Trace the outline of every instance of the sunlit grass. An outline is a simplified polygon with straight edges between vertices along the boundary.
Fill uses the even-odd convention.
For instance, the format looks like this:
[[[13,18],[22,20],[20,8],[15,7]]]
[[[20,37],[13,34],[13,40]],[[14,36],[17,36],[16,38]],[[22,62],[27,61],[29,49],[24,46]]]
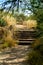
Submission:
[[[10,27],[10,25],[15,25],[16,23],[16,19],[8,14],[9,15],[3,16],[3,18],[7,23]]]

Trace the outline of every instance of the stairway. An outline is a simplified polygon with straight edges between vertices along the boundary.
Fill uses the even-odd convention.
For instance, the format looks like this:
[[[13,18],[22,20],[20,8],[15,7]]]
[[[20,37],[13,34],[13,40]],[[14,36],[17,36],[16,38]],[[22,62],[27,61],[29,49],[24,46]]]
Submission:
[[[16,32],[15,39],[18,41],[15,41],[19,43],[19,45],[28,45],[34,43],[34,42],[38,35],[38,31],[34,30],[20,30],[18,31],[14,31]]]

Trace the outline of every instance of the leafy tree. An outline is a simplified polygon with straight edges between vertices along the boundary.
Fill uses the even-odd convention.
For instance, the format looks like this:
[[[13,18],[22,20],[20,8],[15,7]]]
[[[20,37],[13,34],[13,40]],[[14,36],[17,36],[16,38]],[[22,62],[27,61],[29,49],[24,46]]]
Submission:
[[[9,11],[9,10],[13,12],[14,14],[14,10],[16,6],[17,7],[17,11],[19,11],[19,3],[23,2],[20,0],[7,0],[1,4],[2,6],[1,10],[2,12],[4,8],[5,9]],[[9,5],[10,3],[10,6],[8,7],[5,5]]]
[[[43,2],[40,0],[30,0],[31,9],[30,7],[31,11],[35,14],[37,14],[37,12],[39,9],[43,9],[43,5],[42,4]]]
[[[43,4],[42,6],[43,1],[41,0],[7,0],[0,5],[2,5],[2,9],[1,10],[5,9],[9,11],[9,10],[13,12],[14,12],[16,6],[17,10],[18,11],[19,11],[19,7],[23,10],[21,11],[30,10],[32,13],[33,11],[36,15],[37,9],[42,8],[43,8]],[[8,7],[5,5],[9,5],[10,3],[10,6]]]

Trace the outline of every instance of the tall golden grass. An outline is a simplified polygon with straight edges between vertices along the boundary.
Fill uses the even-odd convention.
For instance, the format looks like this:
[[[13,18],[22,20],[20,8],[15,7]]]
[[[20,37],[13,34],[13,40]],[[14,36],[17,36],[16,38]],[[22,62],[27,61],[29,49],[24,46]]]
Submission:
[[[3,19],[7,22],[8,26],[13,25],[17,24],[16,23],[16,19],[12,16],[11,17],[8,13],[7,15],[3,16]]]
[[[28,28],[26,29],[36,28],[37,26],[37,21],[35,20],[27,20],[29,21],[24,21],[23,24]]]

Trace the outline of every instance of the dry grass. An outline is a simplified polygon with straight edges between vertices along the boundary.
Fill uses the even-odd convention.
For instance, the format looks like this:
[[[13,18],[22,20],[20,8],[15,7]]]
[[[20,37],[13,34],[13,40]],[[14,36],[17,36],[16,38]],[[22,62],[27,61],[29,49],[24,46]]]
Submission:
[[[9,15],[3,16],[3,18],[7,23],[10,27],[10,25],[15,25],[16,23],[16,19],[8,14]]]
[[[26,29],[30,29],[34,27],[35,29],[37,26],[37,21],[35,20],[27,20],[29,21],[24,21],[24,23],[23,24],[28,28]]]

